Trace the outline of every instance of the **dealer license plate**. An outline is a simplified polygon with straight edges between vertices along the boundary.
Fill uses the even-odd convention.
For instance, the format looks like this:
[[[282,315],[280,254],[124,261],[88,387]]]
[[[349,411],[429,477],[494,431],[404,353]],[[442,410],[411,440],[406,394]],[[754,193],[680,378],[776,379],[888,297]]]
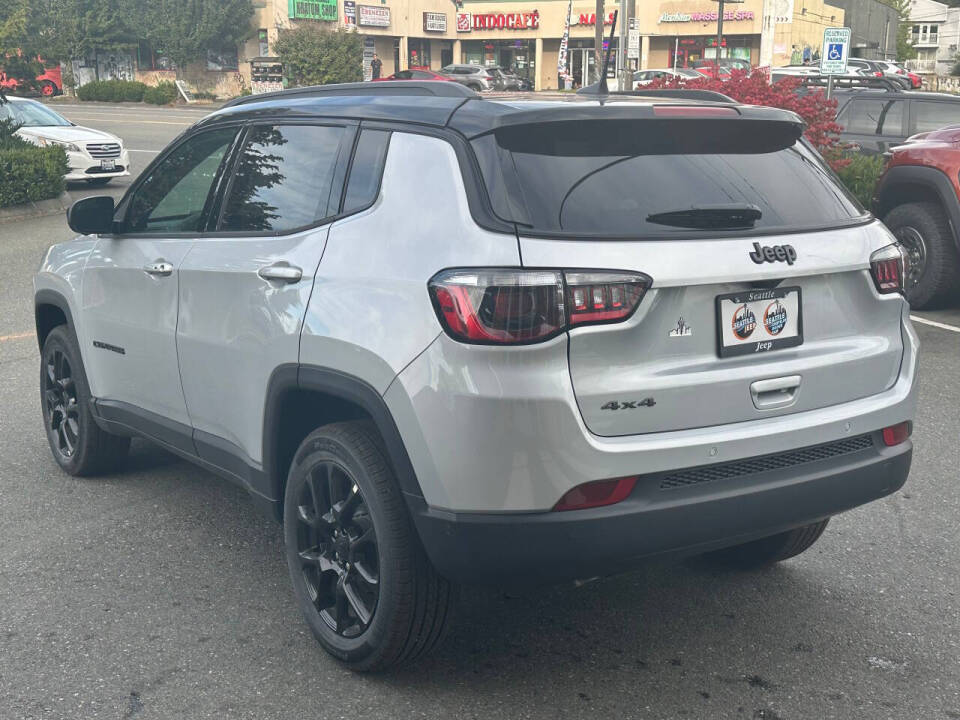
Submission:
[[[116,161],[111,159],[109,160],[105,159],[101,161],[100,166],[102,170],[107,171],[115,171],[116,167]]]
[[[798,286],[772,289],[756,289],[716,296],[718,324],[718,350],[721,357],[759,353],[796,346],[802,343],[801,290]]]

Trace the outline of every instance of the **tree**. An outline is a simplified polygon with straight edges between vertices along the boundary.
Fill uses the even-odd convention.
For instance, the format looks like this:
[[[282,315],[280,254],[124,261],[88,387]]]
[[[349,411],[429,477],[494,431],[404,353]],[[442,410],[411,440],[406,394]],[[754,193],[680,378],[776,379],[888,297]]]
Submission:
[[[362,69],[363,49],[361,37],[355,32],[341,28],[329,29],[324,26],[311,23],[301,25],[295,29],[282,31],[276,45],[276,49],[284,68],[285,74],[292,86],[318,85],[362,81]]]
[[[168,57],[180,70],[195,61],[205,59],[207,51],[234,48],[251,34],[252,0],[122,0],[130,8],[128,17],[141,31],[144,39],[148,40],[156,51]]]
[[[136,46],[138,38],[134,29],[136,22],[134,14],[118,0],[46,0],[45,11],[46,24],[50,29],[49,53],[52,59],[66,61],[84,56],[92,50],[121,50]]]
[[[31,89],[36,86],[36,76],[44,71],[37,57],[45,54],[47,33],[43,25],[39,0],[4,0],[0,5],[0,64],[7,75],[18,82],[19,87]]]
[[[897,61],[903,61],[917,57],[917,52],[910,42],[911,34],[911,23],[909,22],[910,6],[910,0],[881,0],[883,2],[897,11],[899,20],[897,30],[896,41]]]

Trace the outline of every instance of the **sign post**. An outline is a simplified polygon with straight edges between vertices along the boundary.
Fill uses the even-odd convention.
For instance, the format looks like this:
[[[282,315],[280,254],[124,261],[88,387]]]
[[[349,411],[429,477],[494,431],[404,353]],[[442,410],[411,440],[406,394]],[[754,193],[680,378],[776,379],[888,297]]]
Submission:
[[[851,28],[825,28],[824,32],[821,55],[820,72],[828,77],[827,98],[831,97],[833,88],[834,76],[847,74],[847,62],[849,55]]]

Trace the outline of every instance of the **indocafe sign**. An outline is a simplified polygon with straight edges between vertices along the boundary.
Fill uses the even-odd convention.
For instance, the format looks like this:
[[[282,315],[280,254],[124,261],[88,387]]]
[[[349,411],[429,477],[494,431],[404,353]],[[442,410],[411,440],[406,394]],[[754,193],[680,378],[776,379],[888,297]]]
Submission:
[[[539,28],[539,12],[535,10],[531,12],[499,13],[457,13],[457,32],[469,32],[473,30],[503,29],[518,30],[535,30]]]

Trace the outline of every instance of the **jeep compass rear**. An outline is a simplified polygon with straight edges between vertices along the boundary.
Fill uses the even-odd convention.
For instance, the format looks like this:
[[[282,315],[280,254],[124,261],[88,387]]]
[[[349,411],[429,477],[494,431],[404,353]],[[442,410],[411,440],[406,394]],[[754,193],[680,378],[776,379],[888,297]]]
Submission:
[[[70,212],[75,231],[100,234],[51,248],[36,279],[44,417],[54,458],[70,474],[92,473],[124,455],[130,434],[142,435],[242,485],[283,523],[293,589],[310,629],[328,651],[354,669],[371,670],[412,660],[434,646],[449,623],[457,583],[515,586],[592,578],[624,570],[651,556],[710,553],[716,560],[754,567],[796,556],[816,542],[831,516],[896,491],[909,474],[918,346],[903,296],[906,256],[889,232],[851,197],[802,137],[802,122],[790,112],[667,95],[599,101],[483,100],[455,83],[386,82],[299,90],[238,100],[196,125],[152,165],[116,209],[111,198],[82,199]],[[146,329],[126,317],[148,291],[156,321]],[[180,380],[164,384],[161,399],[137,379],[161,374]]]

